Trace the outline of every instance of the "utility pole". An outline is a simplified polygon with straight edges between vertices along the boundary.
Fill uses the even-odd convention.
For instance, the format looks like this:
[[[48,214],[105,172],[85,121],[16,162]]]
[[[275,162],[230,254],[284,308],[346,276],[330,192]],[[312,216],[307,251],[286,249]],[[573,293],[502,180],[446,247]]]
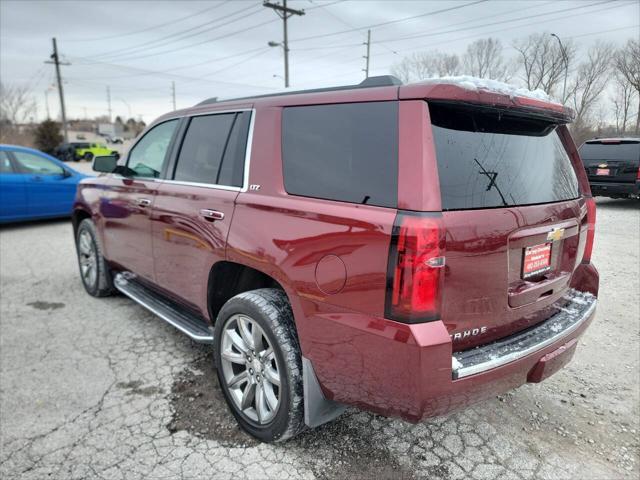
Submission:
[[[52,38],[53,48],[53,52],[50,57],[53,61],[47,61],[44,63],[54,64],[55,66],[59,95],[61,107],[61,113],[65,143],[68,143],[68,129],[66,117],[65,103],[64,98],[63,85],[61,77],[60,69],[60,65],[71,65],[67,62],[60,62],[58,53],[57,48],[56,38]]]
[[[284,57],[284,71],[285,87],[289,88],[289,66],[288,57],[289,53],[288,42],[288,37],[287,20],[290,16],[295,15],[301,16],[305,14],[304,10],[300,10],[292,9],[287,7],[287,0],[283,0],[283,5],[276,4],[266,1],[263,4],[264,7],[273,9],[283,21],[284,37],[283,41]]]
[[[368,78],[369,76],[370,53],[371,34],[371,31],[370,28],[367,32],[367,40],[364,44],[366,45],[366,54],[363,58],[367,59],[366,60],[366,64],[365,69],[362,70],[365,72],[365,78]]]
[[[45,95],[45,100],[46,112],[47,120],[51,119],[50,118],[50,112],[48,98],[48,89],[45,89],[44,93]]]
[[[112,110],[111,101],[110,88],[108,85],[106,88],[108,107],[109,124],[112,120]]]
[[[552,33],[551,36],[555,37],[559,44],[565,66],[565,71],[564,75],[563,86],[562,103],[564,104],[566,100],[565,98],[566,94],[566,87],[568,72],[568,57],[566,53],[566,50],[563,45],[559,37],[554,33]]]
[[[172,99],[173,109],[175,112],[176,108],[176,104],[175,87],[175,81],[172,81]]]

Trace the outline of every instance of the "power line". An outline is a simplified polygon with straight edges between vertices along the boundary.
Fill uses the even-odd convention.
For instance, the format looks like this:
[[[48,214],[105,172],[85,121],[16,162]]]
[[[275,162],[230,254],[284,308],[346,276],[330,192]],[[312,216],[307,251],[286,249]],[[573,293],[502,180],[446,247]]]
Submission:
[[[590,11],[575,13],[576,8],[570,8],[546,12],[537,15],[503,20],[499,22],[492,22],[487,24],[477,25],[466,28],[449,30],[438,32],[434,32],[418,35],[421,37],[443,35],[471,29],[483,28],[487,26],[492,26],[498,24],[503,24],[537,17],[572,11],[572,17],[596,13],[603,10],[609,10],[615,8],[627,6],[632,3],[620,4]],[[567,15],[563,15],[556,18],[546,19],[535,22],[528,22],[524,25],[518,25],[485,32],[481,32],[461,37],[454,38],[456,41],[465,40],[493,34],[499,33],[516,28],[520,28],[547,22],[551,22],[567,18]],[[407,48],[398,51],[412,51],[423,50],[444,44],[449,44],[452,40],[444,40],[442,41],[418,47]],[[603,4],[613,3],[612,0],[602,2],[598,2],[580,7],[581,8],[586,8]],[[412,36],[393,39],[385,39],[384,42],[390,42],[404,40],[411,38],[416,38],[419,36]],[[389,55],[385,52],[376,54],[378,57]],[[356,59],[351,57],[350,62]]]
[[[449,28],[480,21],[487,19],[511,14],[516,12],[519,13],[534,8],[538,9],[542,5],[546,5],[555,2],[552,0],[541,4],[537,3],[534,5],[505,12],[497,13],[452,24],[431,30],[431,32],[435,31],[437,32]],[[292,49],[295,51],[310,51],[327,49],[332,48],[353,47],[362,45],[359,43],[351,43],[349,44],[345,44],[297,48]],[[354,26],[342,20],[327,10],[326,13],[328,13],[348,26],[355,28]],[[393,51],[393,53],[397,53],[379,41],[374,42],[381,45],[389,51]],[[468,28],[474,28],[473,26]]]
[[[232,0],[226,0],[218,4],[199,11],[178,19],[171,20],[171,21],[156,25],[132,32],[101,37],[73,39],[64,39],[68,42],[86,42],[106,40],[111,39],[134,35],[157,29],[169,25],[175,25],[175,24],[218,8]]]
[[[316,5],[306,8],[307,11],[316,9],[321,8],[325,8],[332,5],[339,3],[342,3],[347,0],[338,0],[327,3],[321,4]],[[313,4],[314,3],[312,0],[308,0],[309,2]]]
[[[505,31],[553,21],[561,20],[567,18],[567,14],[559,17],[550,19],[546,19],[535,22],[528,22],[524,25],[518,25],[490,31],[488,32],[481,32],[467,36],[455,38],[456,41],[469,39],[497,33],[501,33]],[[630,5],[628,4],[618,4],[613,6],[609,6],[599,9],[586,12],[578,13],[575,12],[576,8],[565,9],[546,13],[548,14],[559,13],[568,11],[572,11],[571,17],[592,14],[605,10],[609,10],[620,7]],[[443,40],[443,41],[419,47],[413,47],[409,49],[399,50],[402,51],[424,49],[443,44],[447,44],[451,42],[451,40]],[[592,6],[599,5],[603,3],[612,3],[612,0],[587,5],[580,8],[586,8]],[[504,21],[500,23],[508,23],[511,21],[517,21],[534,17],[522,17],[524,18],[513,19],[509,21]],[[474,28],[478,28],[490,25],[495,25],[495,21],[494,23],[473,27]],[[440,32],[439,34],[454,33],[454,31]],[[461,30],[455,30],[456,32]],[[384,53],[379,55],[385,55]]]
[[[208,60],[190,64],[174,66],[166,69],[155,71],[153,74],[171,72],[177,70],[181,71],[187,69],[222,61],[244,55],[250,53],[258,52],[263,52],[269,48],[267,47],[258,47],[252,49]],[[100,80],[113,79],[130,78],[140,76],[153,75],[150,73],[143,72],[141,73],[126,75],[120,75],[104,77],[104,76],[99,77]],[[79,59],[82,60],[91,60],[84,57],[71,57],[75,60]]]
[[[484,24],[457,29],[449,30],[441,32],[432,32],[419,34],[384,40],[387,42],[394,42],[407,40],[426,37],[435,36],[451,33],[456,33],[460,31],[465,31],[469,29],[474,29],[503,24],[521,20],[528,20],[557,13],[563,13],[569,11],[575,12],[578,9],[575,7],[571,7],[537,14],[524,16],[516,18],[497,21]],[[578,8],[584,8],[605,4],[612,3],[616,0],[607,0],[605,1],[596,2],[582,6]]]
[[[355,31],[379,27],[393,24],[407,21],[415,19],[447,12],[464,8],[478,4],[487,2],[489,0],[476,0],[476,1],[443,9],[403,18],[355,28],[334,32],[309,36],[290,40],[294,42],[304,41],[312,39],[321,38],[349,33]]]
[[[356,27],[350,23],[346,21],[337,15],[333,13],[328,9],[324,9],[323,11],[327,14],[339,21],[341,23],[353,29],[362,30],[361,28]],[[391,49],[384,44],[380,43],[378,44],[387,50],[392,52],[395,53],[393,49]],[[370,32],[370,29],[368,29],[368,32]],[[367,34],[370,35],[370,33]]]
[[[99,62],[99,64],[112,68],[147,73],[153,75],[160,75],[172,79],[196,81],[211,83],[226,84],[226,85],[247,87],[268,90],[272,90],[272,88],[262,86],[232,82],[210,79],[212,78],[203,78],[193,77],[172,73],[168,73],[161,71],[144,69],[142,68],[105,62]]]
[[[608,33],[616,31],[627,30],[627,29],[636,28],[640,27],[640,23],[635,25],[630,26],[612,29],[599,31],[582,34],[572,36],[568,36],[565,38],[571,39],[578,38],[586,36],[595,35],[603,33]]]
[[[201,41],[180,47],[153,53],[128,57],[119,60],[129,61],[143,58],[147,58],[174,52],[213,42],[222,39],[246,32],[277,21],[277,19],[274,19],[263,22],[238,30],[221,35],[217,37]],[[96,61],[95,63],[100,63]]]
[[[217,23],[221,21],[245,12],[249,10],[257,7],[257,5],[251,5],[229,14],[187,29],[152,40],[141,43],[133,46],[129,46],[113,50],[92,55],[92,57],[98,57],[98,58],[115,56],[122,54],[126,57],[150,50],[160,47],[214,30],[246,18],[260,12],[260,9],[248,15],[242,16],[234,19],[206,29],[199,32],[191,33],[205,26]],[[172,39],[167,42],[168,39]]]

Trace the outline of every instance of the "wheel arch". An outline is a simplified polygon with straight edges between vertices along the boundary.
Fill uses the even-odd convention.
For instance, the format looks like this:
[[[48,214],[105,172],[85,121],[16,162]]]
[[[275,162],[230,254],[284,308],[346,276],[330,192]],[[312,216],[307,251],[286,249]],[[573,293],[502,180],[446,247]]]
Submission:
[[[78,227],[83,220],[88,218],[92,218],[91,213],[81,207],[79,208],[75,208],[73,212],[71,217],[74,235],[74,237],[76,236]]]
[[[292,302],[292,297],[283,284],[268,274],[255,268],[233,261],[224,260],[213,265],[209,273],[207,292],[207,303],[212,324],[215,324],[219,311],[227,300],[240,293],[261,288],[276,288],[284,293],[293,311],[295,332],[301,349],[301,355],[303,384],[304,418],[305,424],[310,427],[315,427],[333,420],[344,412],[346,406],[333,401],[326,398],[315,373],[314,367],[309,359],[305,357],[302,348],[298,325],[295,316],[295,308]]]
[[[212,324],[215,324],[219,312],[222,307],[230,298],[241,293],[261,288],[275,288],[284,292],[291,305],[291,298],[282,284],[270,275],[253,267],[248,266],[234,261],[222,260],[214,264],[209,271],[207,287],[207,305],[208,311]]]

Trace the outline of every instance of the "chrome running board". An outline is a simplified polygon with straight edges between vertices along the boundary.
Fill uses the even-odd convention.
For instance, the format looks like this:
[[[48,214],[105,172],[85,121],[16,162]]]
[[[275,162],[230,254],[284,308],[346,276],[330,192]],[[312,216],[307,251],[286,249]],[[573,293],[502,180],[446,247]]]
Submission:
[[[476,374],[501,366],[536,352],[567,336],[578,328],[594,314],[597,303],[596,297],[588,293],[570,289],[564,297],[568,302],[558,313],[542,323],[508,337],[468,350],[453,353],[452,360],[452,379],[457,379]]]
[[[114,279],[114,286],[121,292],[187,335],[195,341],[202,343],[213,343],[213,336],[208,323],[204,318],[191,314],[170,300],[161,296],[135,280],[135,275],[128,272],[117,273]]]

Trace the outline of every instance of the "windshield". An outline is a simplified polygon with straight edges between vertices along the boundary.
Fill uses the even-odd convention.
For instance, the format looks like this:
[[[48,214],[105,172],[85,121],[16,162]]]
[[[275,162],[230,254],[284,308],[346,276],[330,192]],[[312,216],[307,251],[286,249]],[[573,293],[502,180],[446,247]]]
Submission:
[[[503,111],[471,107],[430,105],[430,111],[438,165],[443,210],[475,209],[524,205],[562,201],[577,198],[579,194],[578,181],[567,153],[555,130],[556,126],[544,120],[508,114]]]

